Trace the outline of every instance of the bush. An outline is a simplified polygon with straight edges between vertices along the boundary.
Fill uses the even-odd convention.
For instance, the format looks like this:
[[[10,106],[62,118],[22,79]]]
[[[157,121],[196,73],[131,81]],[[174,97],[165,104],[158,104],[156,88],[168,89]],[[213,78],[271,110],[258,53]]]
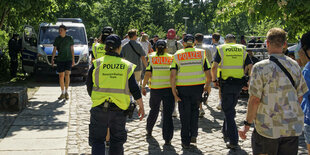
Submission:
[[[8,51],[7,45],[9,40],[8,33],[7,33],[4,31],[0,30],[0,75],[1,75],[0,79],[1,81],[6,80],[8,79],[10,74],[9,75],[10,61]]]
[[[8,79],[10,77],[10,73],[9,75],[10,71],[9,72],[10,64],[10,60],[8,54],[9,56],[8,52],[0,51],[0,76],[1,74],[0,79],[0,81],[4,81]]]

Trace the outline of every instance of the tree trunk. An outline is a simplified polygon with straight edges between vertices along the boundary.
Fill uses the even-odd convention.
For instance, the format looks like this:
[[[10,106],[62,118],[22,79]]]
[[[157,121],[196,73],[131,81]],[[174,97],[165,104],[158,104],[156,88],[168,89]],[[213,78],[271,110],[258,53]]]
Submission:
[[[6,16],[8,15],[11,9],[12,8],[5,8],[1,16],[0,25],[0,29],[3,27]]]

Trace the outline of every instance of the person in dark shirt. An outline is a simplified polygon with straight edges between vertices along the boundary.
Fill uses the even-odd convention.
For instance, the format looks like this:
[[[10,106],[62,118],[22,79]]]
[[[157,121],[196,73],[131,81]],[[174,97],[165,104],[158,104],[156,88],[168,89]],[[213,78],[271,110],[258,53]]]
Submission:
[[[51,60],[52,68],[54,65],[54,60],[56,53],[57,49],[58,53],[56,60],[57,64],[57,71],[59,75],[59,81],[62,93],[58,99],[60,100],[64,99],[69,100],[68,89],[70,82],[70,78],[71,68],[75,65],[74,50],[74,42],[72,37],[65,34],[67,29],[65,25],[60,25],[59,28],[59,36],[55,38],[55,40],[53,44],[54,47]]]
[[[246,45],[245,36],[243,35],[242,35],[240,40],[240,44],[247,46]]]
[[[100,155],[105,153],[105,141],[107,140],[106,136],[110,134],[110,141],[109,154],[124,154],[124,150],[123,145],[126,141],[127,137],[127,132],[125,128],[126,122],[126,116],[124,113],[132,103],[130,103],[129,94],[132,94],[139,106],[138,114],[140,117],[140,122],[144,116],[144,108],[140,89],[135,79],[133,72],[135,65],[121,58],[120,59],[121,43],[121,39],[116,35],[112,34],[106,38],[105,54],[102,58],[96,59],[95,66],[94,63],[89,71],[86,84],[88,93],[92,100],[93,104],[90,113],[91,113],[89,129],[89,144],[92,146],[92,155]],[[112,66],[121,66],[119,67],[107,67]],[[99,74],[103,72],[107,74]],[[113,76],[110,76],[112,72]],[[95,73],[93,77],[93,72]]]
[[[248,48],[254,48],[255,47],[255,43],[256,43],[255,37],[251,37],[251,40],[248,43],[249,45],[248,45]],[[250,43],[250,44],[249,44]]]
[[[262,38],[258,37],[256,43],[259,43],[254,47],[257,48],[261,48],[262,47],[262,43],[265,43],[260,39]]]
[[[236,115],[235,107],[238,102],[238,98],[242,89],[243,83],[244,83],[243,78],[247,72],[250,72],[252,66],[252,62],[245,50],[245,45],[236,44],[236,40],[234,35],[228,34],[225,38],[225,44],[221,45],[217,47],[218,51],[215,55],[214,60],[212,66],[212,80],[215,86],[220,86],[222,105],[222,109],[225,116],[222,131],[224,140],[228,149],[235,149],[239,148],[238,141],[239,137],[238,136],[237,128],[235,120],[235,113]],[[244,61],[244,56],[246,57]]]
[[[16,77],[17,70],[18,66],[18,54],[21,48],[19,41],[19,35],[17,34],[13,34],[13,37],[9,40],[8,45],[9,49],[10,63],[10,73],[12,78],[15,77]]]

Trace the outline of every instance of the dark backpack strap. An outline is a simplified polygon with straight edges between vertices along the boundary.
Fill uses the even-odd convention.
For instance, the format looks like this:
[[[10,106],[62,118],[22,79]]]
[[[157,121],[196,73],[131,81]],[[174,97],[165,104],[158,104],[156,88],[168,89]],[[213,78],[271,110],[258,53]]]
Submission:
[[[178,50],[177,41],[175,39],[175,45],[177,50]]]
[[[278,59],[273,56],[270,56],[269,60],[270,60],[277,64],[286,75],[289,79],[295,89],[295,82],[292,77],[291,75],[287,70],[278,60]]]
[[[137,52],[129,40],[129,43],[131,47],[138,56],[141,57],[141,55]]]

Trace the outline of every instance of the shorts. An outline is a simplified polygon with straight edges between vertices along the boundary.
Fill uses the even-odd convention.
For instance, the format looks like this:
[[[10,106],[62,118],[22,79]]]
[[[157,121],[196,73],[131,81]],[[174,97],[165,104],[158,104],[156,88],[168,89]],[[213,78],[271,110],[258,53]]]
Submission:
[[[304,128],[304,132],[305,142],[308,144],[310,144],[310,125],[306,124],[304,124],[305,130]]]
[[[63,62],[57,62],[57,72],[60,73],[66,71],[71,71],[72,65],[72,61],[67,61]]]
[[[253,155],[265,154],[272,155],[297,155],[298,151],[298,144],[299,144],[298,140],[298,136],[285,137],[281,137],[276,139],[267,138],[258,134],[256,130],[254,129],[252,136],[251,142],[252,144]]]

